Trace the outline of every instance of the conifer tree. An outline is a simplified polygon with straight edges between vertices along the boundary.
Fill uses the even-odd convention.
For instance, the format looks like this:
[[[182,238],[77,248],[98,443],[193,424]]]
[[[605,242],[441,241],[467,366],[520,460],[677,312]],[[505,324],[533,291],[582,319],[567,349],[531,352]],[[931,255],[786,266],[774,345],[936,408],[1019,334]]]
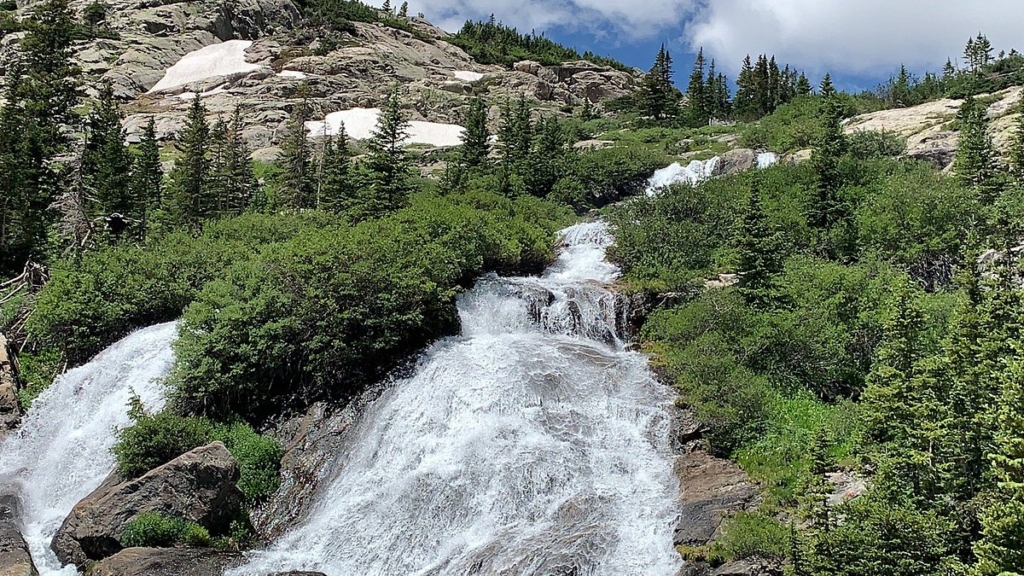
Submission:
[[[176,146],[181,154],[171,171],[167,197],[167,212],[171,222],[198,231],[203,221],[212,215],[212,204],[210,196],[211,179],[209,154],[211,142],[210,127],[206,119],[206,108],[197,94],[187,113],[185,126],[180,134]]]
[[[818,229],[826,229],[847,216],[845,207],[839,195],[843,180],[839,171],[839,162],[845,150],[845,140],[842,130],[842,107],[829,75],[827,73],[821,84],[820,91],[822,98],[820,113],[822,128],[811,161],[817,180],[817,197],[809,222]]]
[[[231,121],[226,127],[225,136],[226,140],[222,168],[222,175],[220,179],[222,183],[224,194],[221,198],[222,212],[231,215],[238,215],[245,211],[249,206],[253,197],[256,193],[257,184],[251,156],[251,152],[243,137],[242,128],[241,109],[236,106]]]
[[[984,204],[992,204],[1002,190],[999,180],[999,172],[995,164],[996,155],[992,141],[988,133],[988,121],[985,107],[973,97],[969,95],[961,106],[958,116],[960,135],[959,143],[954,162],[954,168],[958,179],[963,185],[975,190]]]
[[[465,130],[462,135],[462,146],[460,152],[460,161],[465,168],[478,168],[487,164],[489,160],[490,142],[491,135],[487,125],[488,115],[487,105],[482,98],[475,98],[471,101],[467,116]]]
[[[409,125],[403,111],[399,89],[395,87],[386,101],[374,132],[368,143],[369,154],[365,164],[369,172],[370,185],[364,198],[361,217],[380,217],[403,207],[407,202],[412,188],[410,164],[403,148],[403,142],[408,136],[407,130]]]
[[[796,95],[807,95],[811,94],[813,90],[811,84],[809,80],[802,71],[796,84]]]
[[[409,7],[407,1],[406,1],[401,4],[399,11],[399,17],[404,18],[408,18],[408,11]]]
[[[1007,157],[1007,162],[1012,177],[1017,186],[1024,187],[1024,101],[1017,108],[1018,116],[1014,121],[1014,125],[1010,140],[1010,146]]]
[[[131,155],[125,141],[125,135],[121,122],[121,115],[113,96],[113,90],[109,84],[104,84],[100,90],[100,100],[87,117],[87,134],[80,167],[82,183],[91,193],[93,202],[88,212],[91,218],[119,216],[121,221],[136,222],[140,220],[139,207],[132,189],[131,174]]]
[[[748,304],[757,308],[768,308],[777,300],[778,294],[775,279],[783,267],[781,234],[772,228],[763,209],[760,188],[756,180],[751,189],[746,212],[744,215],[737,243],[740,278],[738,289]]]
[[[139,228],[140,236],[144,238],[154,211],[160,208],[163,189],[163,172],[160,157],[160,152],[156,137],[155,120],[151,116],[143,129],[142,136],[132,163],[132,192],[138,211],[141,224]]]
[[[737,78],[737,89],[734,101],[734,108],[736,113],[741,119],[750,120],[756,118],[758,114],[757,95],[757,89],[752,62],[748,54],[743,61],[741,69]]]
[[[671,55],[662,44],[652,67],[645,77],[639,91],[638,102],[641,113],[656,120],[662,120],[676,116],[678,105],[678,93],[672,83],[673,72]]]
[[[210,165],[209,169],[208,194],[210,205],[210,212],[209,217],[221,217],[227,215],[226,200],[230,193],[227,181],[227,176],[225,168],[228,154],[228,125],[219,115],[211,125],[209,153]]]
[[[1024,574],[1024,364],[1015,359],[1003,378],[995,421],[996,427],[995,450],[989,455],[998,480],[996,491],[979,517],[982,528],[982,537],[973,548],[978,561],[975,572],[978,576],[1008,576]],[[1019,359],[1023,350],[1018,349],[1013,356]]]
[[[393,15],[393,11],[390,0],[384,0],[384,3],[382,5],[381,10],[385,12],[389,16]]]
[[[709,117],[707,108],[708,102],[705,81],[705,61],[702,48],[698,52],[689,80],[687,92],[686,115],[686,121],[690,126],[699,127],[707,124]]]
[[[351,153],[348,146],[347,137],[343,124],[338,134],[327,139],[321,159],[320,182],[318,197],[318,208],[325,211],[340,213],[358,209],[359,204],[358,185],[351,161]]]
[[[280,163],[283,170],[280,181],[280,194],[283,205],[296,210],[310,208],[315,204],[314,191],[314,174],[313,151],[308,139],[305,124],[309,119],[310,113],[306,89],[304,85],[300,90],[300,100],[293,110],[286,127],[286,133],[281,144],[282,155]]]
[[[545,197],[562,175],[563,159],[565,152],[565,137],[562,131],[561,124],[557,118],[552,116],[539,122],[538,129],[538,134],[528,161],[525,166],[524,183],[527,193],[540,197]]]
[[[530,108],[524,96],[521,95],[515,106],[507,99],[503,106],[498,132],[501,157],[500,173],[501,191],[505,196],[514,196],[521,193],[524,179],[523,166],[528,162],[532,146],[534,128],[532,121]]]

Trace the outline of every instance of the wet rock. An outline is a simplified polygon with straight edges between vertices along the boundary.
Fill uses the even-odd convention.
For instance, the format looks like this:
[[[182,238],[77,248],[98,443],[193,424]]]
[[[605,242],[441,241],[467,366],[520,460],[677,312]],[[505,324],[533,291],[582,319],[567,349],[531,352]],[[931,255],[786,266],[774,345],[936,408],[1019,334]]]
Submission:
[[[18,528],[18,523],[21,513],[21,503],[15,496],[7,496],[0,496],[0,576],[38,576],[38,572],[33,563],[28,546]]]
[[[686,408],[679,408],[673,411],[670,432],[673,452],[677,454],[684,454],[691,451],[695,448],[694,443],[701,440],[704,430],[704,426],[697,418],[693,410]]]
[[[17,395],[18,389],[16,376],[13,361],[13,357],[10,352],[6,338],[0,333],[0,436],[6,431],[12,430],[20,424],[22,414]]]
[[[227,533],[231,521],[241,513],[244,497],[236,485],[240,474],[237,463],[222,443],[216,442],[185,454],[137,479],[125,481],[113,474],[96,490],[76,505],[55,536],[51,546],[61,561],[83,567],[89,560],[100,560],[121,551],[120,539],[127,524],[138,515],[154,511],[195,522],[209,529],[212,535]]]
[[[208,549],[160,548],[128,548],[93,565],[88,572],[89,576],[210,576],[223,574],[224,570],[239,563],[242,557],[238,554],[216,552]]]
[[[707,545],[716,537],[724,519],[737,512],[751,509],[759,503],[758,489],[749,479],[745,472],[732,462],[713,457],[700,449],[677,457],[674,464],[674,472],[679,481],[680,497],[680,518],[675,533],[675,544],[696,547]]]

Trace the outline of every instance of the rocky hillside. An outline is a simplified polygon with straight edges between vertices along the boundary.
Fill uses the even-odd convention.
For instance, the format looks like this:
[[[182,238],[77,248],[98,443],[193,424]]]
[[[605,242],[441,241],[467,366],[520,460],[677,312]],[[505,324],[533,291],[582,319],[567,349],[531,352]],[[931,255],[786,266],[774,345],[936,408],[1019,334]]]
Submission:
[[[182,125],[190,99],[200,93],[211,114],[227,116],[239,105],[243,114],[246,140],[259,156],[270,156],[297,97],[298,86],[304,83],[316,118],[341,110],[376,107],[395,83],[401,84],[411,119],[460,125],[470,96],[485,95],[493,102],[524,93],[542,109],[554,110],[581,105],[586,98],[595,103],[629,93],[637,84],[638,76],[582,61],[547,67],[527,60],[509,68],[477,64],[467,53],[445,40],[450,36],[421,17],[409,18],[411,32],[376,24],[354,22],[355,32],[328,49],[291,0],[215,0],[164,2],[153,0],[109,0],[103,37],[81,42],[76,47],[77,59],[86,76],[82,89],[94,96],[99,81],[109,82],[126,106],[129,139],[135,138],[150,115],[156,118],[159,139],[173,138]],[[22,35],[14,32],[1,40],[7,51]],[[19,1],[20,13],[30,10],[34,2]],[[90,1],[75,0],[74,7],[83,11]]]

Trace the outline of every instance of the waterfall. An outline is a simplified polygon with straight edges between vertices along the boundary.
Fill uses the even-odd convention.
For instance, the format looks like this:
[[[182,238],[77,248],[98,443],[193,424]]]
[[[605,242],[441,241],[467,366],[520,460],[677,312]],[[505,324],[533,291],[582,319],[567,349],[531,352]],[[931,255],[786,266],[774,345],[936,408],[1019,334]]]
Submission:
[[[105,350],[88,363],[61,376],[34,402],[20,429],[3,440],[0,450],[0,490],[17,493],[23,504],[22,528],[35,562],[42,576],[72,576],[78,573],[72,565],[62,569],[50,547],[51,539],[74,505],[94,490],[113,469],[114,459],[110,451],[116,440],[116,430],[130,423],[127,413],[132,394],[137,394],[148,410],[160,410],[164,403],[164,387],[162,379],[168,372],[173,361],[171,344],[176,334],[175,324],[169,323],[138,331]]]
[[[366,575],[675,576],[682,563],[672,544],[677,492],[668,441],[670,393],[653,379],[644,357],[623,347],[623,307],[607,286],[619,272],[603,258],[612,239],[604,223],[579,224],[563,231],[559,260],[540,278],[485,278],[458,299],[463,334],[438,342],[426,352],[410,378],[393,383],[360,417],[334,461],[329,477],[298,524],[268,548],[247,554],[247,565],[228,571],[230,576],[261,576],[283,570],[318,570],[331,576]]]
[[[694,160],[685,166],[676,162],[656,171],[648,181],[645,194],[650,197],[657,196],[664,188],[678,184],[686,184],[690,186],[696,186],[714,177],[719,171],[721,164],[721,158],[717,156],[704,161]],[[756,155],[754,167],[760,170],[767,169],[779,163],[779,156],[772,152],[761,152]]]

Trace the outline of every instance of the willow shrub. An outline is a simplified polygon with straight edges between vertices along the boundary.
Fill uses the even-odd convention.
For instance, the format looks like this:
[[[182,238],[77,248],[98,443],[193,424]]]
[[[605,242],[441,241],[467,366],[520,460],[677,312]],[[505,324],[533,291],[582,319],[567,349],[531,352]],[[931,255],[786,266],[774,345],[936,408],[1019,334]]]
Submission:
[[[256,423],[290,405],[300,406],[317,399],[344,397],[382,376],[405,357],[440,337],[458,332],[459,321],[454,299],[460,288],[485,271],[538,270],[551,260],[553,232],[563,223],[566,213],[540,200],[524,197],[513,202],[488,193],[447,197],[419,196],[408,207],[389,217],[353,226],[330,226],[304,231],[289,241],[267,247],[256,257],[237,262],[220,278],[208,283],[185,312],[175,347],[178,361],[171,377],[176,408],[183,413],[223,419],[237,416]]]

